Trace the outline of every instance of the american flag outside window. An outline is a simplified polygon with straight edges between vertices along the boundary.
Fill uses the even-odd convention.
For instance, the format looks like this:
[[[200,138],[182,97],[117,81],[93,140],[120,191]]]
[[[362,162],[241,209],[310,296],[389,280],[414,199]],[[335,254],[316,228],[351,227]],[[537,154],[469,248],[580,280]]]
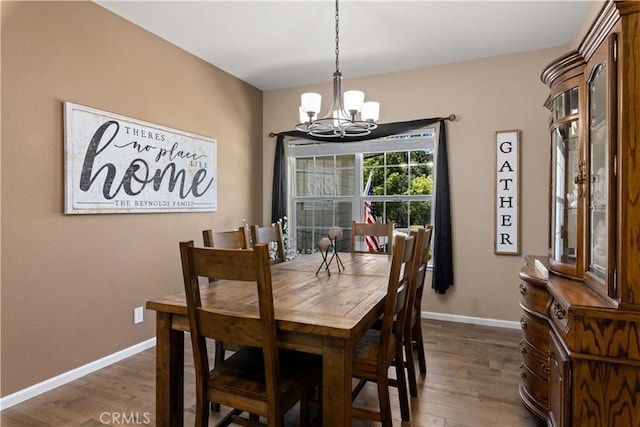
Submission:
[[[377,222],[374,208],[370,200],[365,200],[364,205],[364,222],[370,224],[374,224]],[[379,242],[377,236],[365,236],[364,238],[368,248],[369,252],[379,252]],[[372,174],[370,173],[365,187],[364,194],[365,196],[369,196],[373,195]]]

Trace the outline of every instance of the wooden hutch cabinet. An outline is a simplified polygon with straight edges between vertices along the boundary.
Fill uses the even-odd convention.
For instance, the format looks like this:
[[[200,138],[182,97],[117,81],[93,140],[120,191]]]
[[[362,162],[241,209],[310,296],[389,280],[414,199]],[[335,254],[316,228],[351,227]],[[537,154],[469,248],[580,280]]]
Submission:
[[[578,48],[559,58],[544,70],[541,79],[552,89],[545,105],[551,110],[550,138],[549,255],[542,257],[525,257],[528,263],[520,272],[522,355],[520,397],[526,407],[554,427],[640,427],[640,1],[607,1]],[[535,268],[536,258],[548,268],[548,279]]]

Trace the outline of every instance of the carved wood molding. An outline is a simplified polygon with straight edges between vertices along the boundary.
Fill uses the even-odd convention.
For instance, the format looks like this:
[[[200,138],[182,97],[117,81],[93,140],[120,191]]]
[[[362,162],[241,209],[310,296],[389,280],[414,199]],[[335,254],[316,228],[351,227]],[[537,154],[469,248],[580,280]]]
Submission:
[[[629,1],[625,2],[617,2],[609,0],[605,4],[593,23],[577,49],[580,55],[587,61],[592,57],[595,51],[609,33],[620,17],[620,13],[619,8],[627,8],[627,4],[634,3]]]

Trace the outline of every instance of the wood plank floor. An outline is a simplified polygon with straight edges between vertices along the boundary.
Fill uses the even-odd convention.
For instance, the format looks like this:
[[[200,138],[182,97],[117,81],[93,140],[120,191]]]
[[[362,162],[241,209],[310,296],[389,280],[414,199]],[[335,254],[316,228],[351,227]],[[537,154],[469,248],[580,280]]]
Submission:
[[[520,403],[518,395],[520,353],[518,344],[522,334],[516,330],[430,320],[423,320],[427,360],[427,375],[419,380],[419,397],[411,400],[411,422],[401,422],[396,390],[391,389],[394,425],[405,427],[540,427],[546,425],[529,413]],[[7,427],[48,426],[100,426],[111,425],[126,426],[155,425],[155,348],[145,351],[3,411],[0,415],[0,426]],[[193,425],[194,415],[193,369],[190,342],[187,336],[186,342],[185,399],[185,426]],[[362,406],[377,406],[377,394],[373,384],[368,384],[354,404]],[[296,411],[296,407],[286,416],[287,426],[296,426]],[[364,427],[381,425],[373,422],[354,419],[354,427]],[[220,415],[211,413],[210,426]]]

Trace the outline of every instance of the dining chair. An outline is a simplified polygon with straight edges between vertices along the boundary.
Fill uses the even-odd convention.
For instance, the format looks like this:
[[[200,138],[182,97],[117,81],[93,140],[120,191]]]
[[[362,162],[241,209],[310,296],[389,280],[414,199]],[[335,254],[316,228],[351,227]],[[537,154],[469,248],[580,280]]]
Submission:
[[[403,343],[404,321],[407,311],[407,305],[412,271],[411,267],[414,255],[415,238],[411,236],[398,235],[394,246],[385,302],[381,329],[370,328],[355,346],[353,356],[353,377],[360,380],[351,393],[354,402],[360,392],[368,381],[377,383],[379,410],[375,411],[353,405],[352,412],[355,417],[381,422],[383,427],[392,427],[391,408],[389,386],[395,386],[398,390],[402,421],[409,421],[410,417],[406,379],[404,371]],[[389,371],[392,365],[395,369],[395,378],[389,378]]]
[[[204,230],[202,231],[204,246],[209,247],[232,249],[244,249],[248,248],[244,230],[242,227],[236,230],[215,232],[211,229]]]
[[[216,425],[225,426],[231,423],[245,425],[282,426],[284,414],[300,400],[300,425],[307,426],[308,399],[315,387],[321,385],[322,361],[320,356],[277,348],[275,319],[268,247],[263,244],[256,245],[253,250],[243,249],[222,249],[195,247],[193,241],[180,242],[181,259],[196,377],[196,427],[208,426],[209,402],[219,403],[233,409]],[[207,309],[201,305],[199,278],[213,276],[221,279],[237,281],[237,286],[256,286],[258,306],[255,311],[244,316],[231,314],[222,310]],[[243,347],[210,370],[207,354],[207,338],[236,342]],[[259,416],[266,417],[267,423],[259,423]],[[243,412],[256,415],[248,418],[241,416]]]
[[[215,232],[211,229],[207,229],[202,231],[204,247],[227,249],[247,249],[247,244],[246,235],[244,231],[244,226],[236,230]],[[239,350],[240,346],[233,342],[225,343],[220,340],[215,340],[214,367],[225,359],[227,351],[235,351]],[[215,412],[219,411],[220,407],[218,403],[213,403],[212,408]],[[212,283],[216,281],[217,277],[209,277],[209,281]]]
[[[393,222],[381,223],[359,223],[352,220],[350,252],[355,253],[361,252],[370,253],[379,253],[391,255],[393,243],[393,232],[394,226]],[[358,249],[358,244],[363,242],[367,245],[367,250]],[[376,250],[371,250],[371,248],[376,248]],[[357,237],[363,237],[359,240]]]
[[[428,265],[431,239],[433,227],[432,225],[428,225],[423,228],[415,230],[411,230],[409,234],[416,238],[415,253],[412,270],[409,297],[407,303],[407,312],[403,337],[405,351],[407,374],[410,396],[414,397],[418,396],[414,352],[417,352],[418,363],[421,375],[426,375],[426,364],[424,347],[421,324],[421,305],[426,273]]]
[[[211,229],[202,230],[203,240],[204,247],[231,249],[247,249],[248,247],[245,233],[243,227],[236,230],[215,232]],[[209,277],[210,282],[214,282],[217,278]]]
[[[275,245],[275,258],[271,260],[272,264],[283,262],[286,260],[284,246],[283,232],[279,223],[275,223],[270,226],[264,227],[255,225],[251,227],[251,239],[253,244],[266,243],[271,245]]]

